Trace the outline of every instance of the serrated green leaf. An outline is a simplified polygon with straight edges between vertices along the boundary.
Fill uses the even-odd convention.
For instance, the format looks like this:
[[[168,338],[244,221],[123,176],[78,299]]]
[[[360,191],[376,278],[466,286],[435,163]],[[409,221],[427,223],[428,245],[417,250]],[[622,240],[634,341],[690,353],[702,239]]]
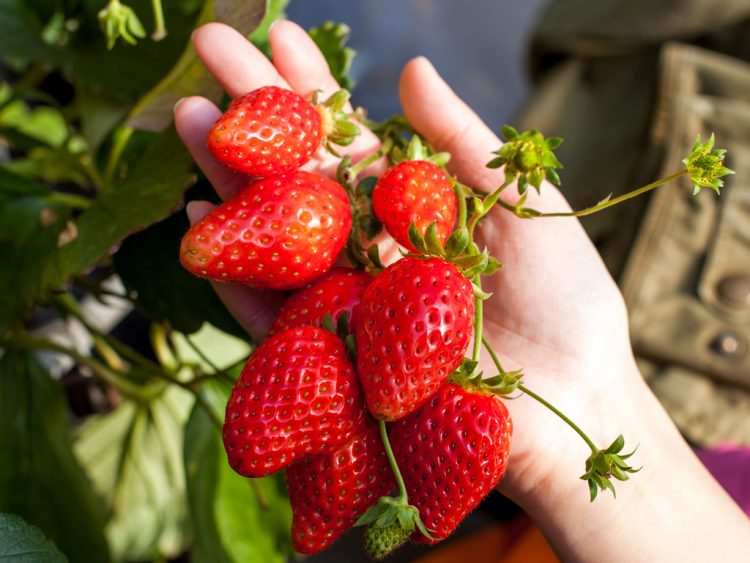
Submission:
[[[76,221],[78,236],[73,242],[59,249],[52,264],[50,263],[45,274],[45,284],[55,287],[65,284],[69,276],[83,272],[108,255],[114,246],[127,236],[163,219],[180,205],[184,191],[194,181],[192,159],[173,128],[162,134],[154,136],[146,151],[122,183],[93,200],[91,205]]]
[[[333,77],[341,87],[350,90],[354,87],[354,79],[348,74],[356,52],[345,44],[350,36],[350,28],[345,24],[326,21],[321,26],[309,29],[309,34],[323,54],[327,62]]]
[[[108,549],[103,535],[104,511],[78,461],[72,453],[67,407],[61,389],[32,355],[7,351],[0,361],[0,449],[4,462],[0,463],[0,512],[15,513],[40,529],[73,561],[109,561]]]
[[[285,563],[292,552],[290,536],[291,511],[281,475],[251,481],[235,473],[228,465],[220,432],[203,409],[196,405],[193,409],[185,430],[184,464],[191,521],[194,535],[190,559],[196,563],[237,563],[242,562]],[[231,388],[217,381],[211,381],[201,389],[207,401],[221,417]],[[255,487],[261,490],[264,500],[258,498]],[[260,502],[268,502],[265,509]]]
[[[175,385],[170,385],[156,400],[143,404],[126,400],[110,413],[89,418],[79,431],[75,446],[76,453],[92,478],[94,490],[106,501],[110,516],[105,530],[115,561],[136,560],[149,560],[158,556],[174,557],[185,549],[188,543],[185,480],[182,458],[185,425],[194,401],[191,394]]]
[[[0,513],[0,563],[67,563],[67,559],[57,548],[54,543],[45,538],[44,534],[36,527],[29,524],[19,517],[15,515]]]

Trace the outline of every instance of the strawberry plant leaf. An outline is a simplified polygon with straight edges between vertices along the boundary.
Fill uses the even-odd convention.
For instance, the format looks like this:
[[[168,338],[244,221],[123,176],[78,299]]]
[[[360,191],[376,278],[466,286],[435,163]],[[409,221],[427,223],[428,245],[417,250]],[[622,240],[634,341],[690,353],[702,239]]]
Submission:
[[[52,287],[65,284],[69,276],[86,270],[108,255],[114,246],[127,236],[163,219],[180,206],[185,188],[194,181],[192,159],[175,132],[173,127],[166,132],[153,137],[144,154],[135,164],[125,180],[93,201],[90,207],[83,212],[76,222],[78,237],[71,243],[61,248],[49,266],[45,281]]]
[[[14,513],[41,529],[71,561],[109,561],[108,549],[103,535],[104,511],[80,465],[72,453],[67,407],[59,386],[50,377],[33,355],[11,351],[7,351],[0,361],[0,449],[2,456],[0,463],[0,512]]]
[[[130,127],[152,131],[163,131],[172,121],[173,107],[180,98],[191,95],[201,95],[217,103],[223,95],[222,88],[208,71],[198,57],[189,41],[179,58],[170,71],[146,94],[139,101],[130,113],[127,123]],[[212,0],[205,3],[196,23],[196,27],[210,21],[222,21],[246,35],[258,28],[267,12],[266,0]]]
[[[182,464],[182,448],[185,424],[194,400],[189,393],[175,385],[169,385],[163,393],[149,403],[123,402],[114,410],[107,414],[89,418],[79,430],[75,445],[75,451],[91,477],[94,490],[106,501],[109,515],[106,533],[115,560],[150,560],[156,556],[174,557],[187,546],[186,525],[188,516],[185,498],[185,479]]]
[[[187,423],[184,460],[190,516],[194,533],[191,560],[197,563],[223,563],[253,561],[272,563],[285,563],[292,552],[290,535],[291,511],[282,478],[278,475],[251,481],[237,474],[229,467],[222,444],[221,433],[204,410],[196,404]],[[212,381],[202,387],[206,401],[217,416],[222,417],[230,388],[216,381]]]
[[[43,289],[43,276],[49,260],[58,252],[58,238],[72,210],[66,203],[60,201],[43,185],[18,176],[0,168],[0,263],[13,266],[0,269],[0,331],[19,318],[34,301]]]
[[[321,26],[309,29],[309,34],[324,55],[334,78],[341,87],[348,90],[352,89],[355,83],[349,72],[351,65],[356,53],[352,48],[346,46],[351,30],[346,24],[326,21]]]
[[[37,527],[31,525],[16,515],[0,513],[0,563],[22,563],[26,562],[45,563],[67,563],[67,559],[56,547],[53,542],[49,541]]]

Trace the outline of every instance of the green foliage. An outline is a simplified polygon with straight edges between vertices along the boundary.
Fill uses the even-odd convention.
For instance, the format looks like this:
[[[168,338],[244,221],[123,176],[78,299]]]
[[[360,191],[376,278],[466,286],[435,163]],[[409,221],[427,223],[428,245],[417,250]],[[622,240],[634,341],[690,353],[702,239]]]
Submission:
[[[185,498],[185,481],[181,458],[184,430],[193,401],[189,393],[173,385],[147,404],[125,401],[109,414],[90,418],[79,431],[75,445],[76,452],[92,479],[94,488],[106,501],[109,515],[105,531],[115,561],[144,560],[159,556],[176,556],[187,546],[187,508]]]
[[[46,539],[39,529],[30,525],[18,516],[0,513],[0,563],[67,563],[67,558],[57,549],[53,543]]]
[[[493,154],[499,155],[486,165],[490,168],[498,168],[504,165],[505,180],[504,187],[517,180],[519,193],[524,194],[529,184],[539,191],[542,182],[545,178],[553,184],[560,186],[560,179],[555,169],[562,168],[553,151],[561,145],[563,139],[556,137],[546,139],[538,130],[531,130],[518,133],[512,126],[504,125],[501,131],[506,140],[505,144]]]
[[[195,405],[186,429],[185,463],[190,511],[195,536],[192,557],[196,563],[222,563],[252,561],[262,561],[266,563],[284,563],[292,552],[290,536],[291,512],[281,476],[275,476],[252,480],[244,478],[233,472],[226,461],[226,455],[221,444],[221,434],[203,408]],[[204,396],[216,415],[222,417],[229,391],[229,386],[216,382],[203,386]]]
[[[351,30],[346,24],[327,21],[320,26],[309,30],[310,35],[325,56],[333,76],[341,87],[351,91],[355,83],[349,73],[356,51],[345,45],[350,36]]]
[[[194,27],[214,19],[230,24],[266,51],[268,28],[283,12],[289,0],[180,0],[162,3],[169,34],[157,41],[144,35],[160,28],[151,0],[75,0],[0,0],[0,59],[9,76],[0,88],[0,264],[0,371],[0,509],[22,517],[0,515],[0,561],[142,561],[172,557],[192,547],[191,558],[197,561],[252,561],[285,562],[292,553],[290,537],[291,511],[280,476],[249,482],[229,469],[216,423],[222,418],[231,375],[217,369],[248,355],[247,335],[227,312],[206,281],[190,276],[178,263],[179,240],[188,227],[183,208],[185,199],[208,199],[209,184],[198,176],[194,163],[172,125],[172,106],[184,95],[202,95],[219,103],[224,93],[197,57],[189,39]],[[39,306],[75,301],[70,288],[102,295],[101,279],[113,274],[122,279],[130,298],[148,317],[163,337],[151,339],[158,361],[147,359],[121,342],[87,327],[96,344],[97,360],[69,352],[98,375],[113,406],[110,412],[86,417],[73,436],[69,427],[70,413],[60,389],[25,346],[48,346],[42,338],[30,338],[23,328]],[[343,73],[349,66],[340,34],[338,60]],[[180,385],[167,382],[165,378],[181,377]]]
[[[2,454],[0,465],[0,511],[17,514],[43,531],[71,561],[109,561],[108,551],[102,532],[104,525],[104,512],[81,467],[71,451],[71,440],[68,423],[67,406],[59,388],[33,356],[22,352],[8,351],[0,360],[0,450]]]

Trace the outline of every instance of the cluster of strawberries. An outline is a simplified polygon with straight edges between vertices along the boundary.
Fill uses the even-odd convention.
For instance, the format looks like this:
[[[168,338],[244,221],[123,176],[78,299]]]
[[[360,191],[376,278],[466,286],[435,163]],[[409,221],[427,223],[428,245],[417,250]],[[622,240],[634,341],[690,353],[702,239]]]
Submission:
[[[295,290],[284,304],[266,339],[251,355],[228,401],[223,437],[230,465],[241,475],[260,478],[285,468],[293,514],[292,535],[296,550],[310,555],[327,547],[357,522],[368,525],[368,552],[380,557],[410,537],[423,542],[442,541],[499,481],[507,464],[512,426],[505,405],[472,378],[455,376],[467,367],[464,357],[472,336],[475,319],[475,289],[470,280],[476,273],[476,260],[466,260],[467,236],[455,229],[458,202],[451,179],[431,160],[405,159],[389,167],[368,195],[375,215],[405,252],[392,266],[361,269],[332,267],[343,248],[360,241],[354,193],[329,178],[298,169],[312,158],[323,143],[347,144],[358,131],[341,111],[348,95],[337,93],[322,105],[311,104],[290,90],[267,86],[234,100],[209,134],[208,144],[218,161],[257,179],[195,224],[182,239],[181,262],[195,275],[272,290]],[[373,256],[361,247],[353,255]],[[398,496],[386,496],[398,486]]]

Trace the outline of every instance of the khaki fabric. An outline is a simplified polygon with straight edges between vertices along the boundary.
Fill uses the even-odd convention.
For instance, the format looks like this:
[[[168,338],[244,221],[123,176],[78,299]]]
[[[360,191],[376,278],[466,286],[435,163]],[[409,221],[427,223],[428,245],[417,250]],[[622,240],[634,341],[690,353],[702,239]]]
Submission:
[[[542,18],[531,50],[537,85],[534,95],[521,113],[520,126],[566,137],[559,157],[564,164],[563,189],[575,208],[585,207],[613,192],[618,194],[678,170],[698,133],[705,139],[712,131],[729,152],[728,166],[736,170],[719,198],[708,189],[694,197],[687,178],[658,189],[649,198],[627,203],[582,221],[614,276],[619,280],[630,311],[633,344],[645,377],[685,435],[695,443],[708,446],[727,441],[750,444],[750,168],[750,65],[741,59],[750,59],[750,2],[679,0],[661,2],[600,0],[595,3],[568,0],[553,3]]]

